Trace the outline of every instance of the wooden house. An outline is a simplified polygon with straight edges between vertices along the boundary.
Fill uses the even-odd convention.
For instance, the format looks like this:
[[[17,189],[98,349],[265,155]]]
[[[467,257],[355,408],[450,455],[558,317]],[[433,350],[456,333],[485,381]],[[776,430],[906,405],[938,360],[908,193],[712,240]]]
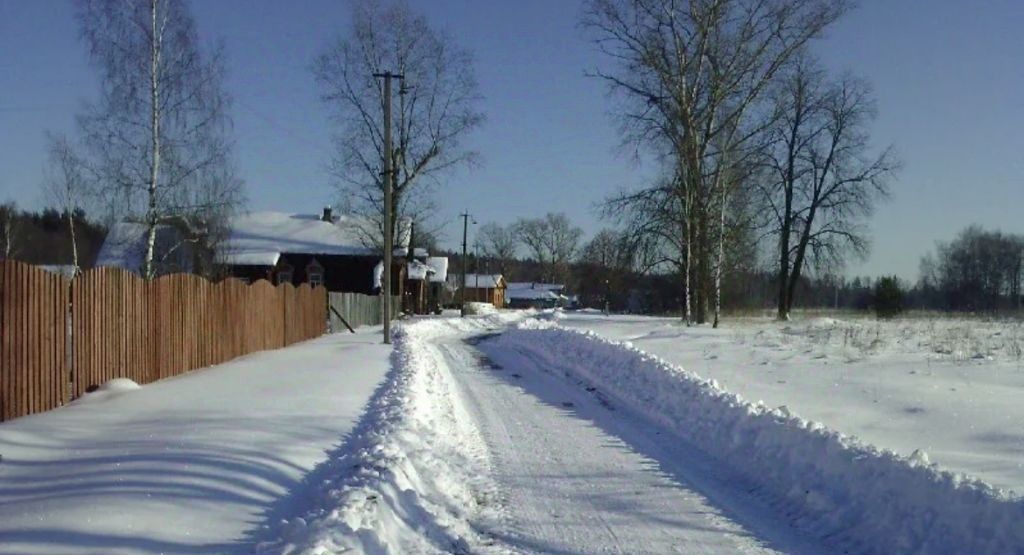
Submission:
[[[218,259],[231,276],[248,281],[266,279],[275,284],[283,283],[321,285],[329,291],[378,294],[382,287],[382,261],[380,249],[367,244],[367,238],[372,236],[373,224],[360,217],[335,215],[327,208],[321,216],[265,212],[256,212],[236,217],[232,220],[229,237]],[[392,271],[392,290],[401,296],[405,273],[404,259],[408,246],[408,226],[399,225]]]
[[[467,274],[466,279],[465,302],[481,302],[493,304],[497,308],[504,308],[505,304],[505,293],[507,285],[502,275],[498,274]],[[461,286],[461,275],[455,275],[456,283]]]

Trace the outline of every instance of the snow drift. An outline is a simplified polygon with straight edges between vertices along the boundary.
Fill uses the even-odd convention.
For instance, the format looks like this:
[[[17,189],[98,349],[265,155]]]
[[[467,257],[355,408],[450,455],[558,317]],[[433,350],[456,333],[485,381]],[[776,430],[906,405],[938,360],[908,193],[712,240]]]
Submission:
[[[397,326],[389,376],[374,395],[344,454],[325,463],[315,474],[323,480],[306,514],[281,521],[267,536],[278,539],[258,545],[258,553],[304,554],[317,555],[346,552],[383,554],[487,552],[489,543],[468,523],[493,521],[500,518],[494,485],[489,482],[490,473],[486,445],[459,400],[441,353],[434,343],[438,337],[461,332],[491,330],[521,316],[495,314],[484,317],[455,320],[425,320]]]
[[[604,339],[591,332],[568,330],[551,321],[527,320],[480,346],[489,354],[511,351],[556,374],[572,375],[722,461],[746,480],[753,491],[792,517],[797,526],[813,533],[841,550],[869,553],[1024,553],[1024,501],[977,479],[939,469],[922,451],[905,458],[891,451],[879,449],[794,415],[785,406],[774,409],[747,401],[722,389],[719,385],[625,344]]]

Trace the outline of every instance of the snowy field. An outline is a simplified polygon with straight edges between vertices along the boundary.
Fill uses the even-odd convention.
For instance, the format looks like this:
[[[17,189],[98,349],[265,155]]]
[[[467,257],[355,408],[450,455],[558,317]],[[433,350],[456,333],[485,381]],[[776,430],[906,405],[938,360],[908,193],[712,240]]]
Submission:
[[[720,329],[680,326],[677,319],[668,319],[566,312],[558,322],[564,326],[595,331],[603,337],[625,342],[720,384],[751,402],[762,401],[771,408],[784,406],[794,414],[908,457],[918,450],[943,468],[974,475],[996,486],[1024,494],[1024,324],[1018,321],[991,321],[932,317],[897,320],[810,318],[781,323],[768,319],[726,319]]]
[[[135,388],[128,384],[93,393],[66,407],[0,424],[0,553],[6,554],[251,553],[265,523],[279,513],[289,513],[305,494],[307,474],[349,433],[388,367],[388,351],[371,328],[354,335],[334,335],[273,352],[258,353],[215,367]]]

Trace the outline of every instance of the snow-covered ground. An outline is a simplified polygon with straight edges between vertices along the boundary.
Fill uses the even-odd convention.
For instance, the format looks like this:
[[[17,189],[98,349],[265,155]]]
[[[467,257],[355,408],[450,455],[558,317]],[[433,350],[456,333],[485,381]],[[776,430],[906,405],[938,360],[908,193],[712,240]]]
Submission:
[[[762,401],[770,407],[786,406],[792,413],[908,457],[918,449],[942,467],[976,476],[998,487],[1024,494],[1024,326],[1021,322],[944,318],[923,318],[896,320],[809,318],[782,324],[768,319],[727,320],[720,329],[681,326],[677,319],[565,312],[558,320],[563,326],[594,331],[607,338],[626,342],[708,379],[717,380],[725,389],[753,402]]]
[[[787,324],[746,320],[721,330],[681,327],[671,320],[578,314],[490,311],[479,316],[414,319],[396,326],[394,350],[381,346],[377,334],[337,335],[139,388],[120,382],[69,407],[0,425],[0,553],[257,553],[274,555],[488,553],[1024,553],[1024,500],[983,481],[996,482],[975,469],[964,475],[948,472],[943,450],[928,447],[936,437],[965,452],[969,425],[1011,436],[1021,428],[1011,398],[1019,389],[1019,330],[998,324],[920,321],[885,324],[818,319]],[[1004,450],[978,451],[975,461],[985,458],[1010,477]],[[970,392],[973,403],[946,390]],[[997,402],[991,413],[975,405]]]
[[[58,410],[0,423],[0,554],[251,553],[263,534],[262,524],[275,522],[277,514],[291,514],[307,488],[306,476],[349,433],[388,368],[389,349],[380,344],[379,329],[363,328],[357,335],[338,334],[272,352],[261,353],[138,388],[122,382]]]

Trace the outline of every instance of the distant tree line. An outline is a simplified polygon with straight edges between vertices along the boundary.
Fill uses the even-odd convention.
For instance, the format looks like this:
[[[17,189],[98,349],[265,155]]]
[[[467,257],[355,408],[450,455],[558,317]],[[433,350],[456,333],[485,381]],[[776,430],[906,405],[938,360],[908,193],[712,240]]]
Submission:
[[[992,312],[1004,310],[1020,310],[1022,302],[1022,281],[1024,277],[1024,235],[1003,233],[999,231],[987,231],[977,226],[971,226],[961,231],[950,243],[938,243],[935,254],[928,254],[921,259],[919,280],[911,292],[912,301],[915,306],[955,311]]]
[[[71,214],[50,207],[37,212],[19,210],[15,203],[0,204],[0,259],[14,259],[33,264],[43,265],[75,266],[89,268],[94,263],[106,235],[106,228],[101,224],[90,220],[80,207]],[[71,240],[72,231],[76,238],[75,242]],[[68,224],[69,220],[73,222],[73,229]]]

